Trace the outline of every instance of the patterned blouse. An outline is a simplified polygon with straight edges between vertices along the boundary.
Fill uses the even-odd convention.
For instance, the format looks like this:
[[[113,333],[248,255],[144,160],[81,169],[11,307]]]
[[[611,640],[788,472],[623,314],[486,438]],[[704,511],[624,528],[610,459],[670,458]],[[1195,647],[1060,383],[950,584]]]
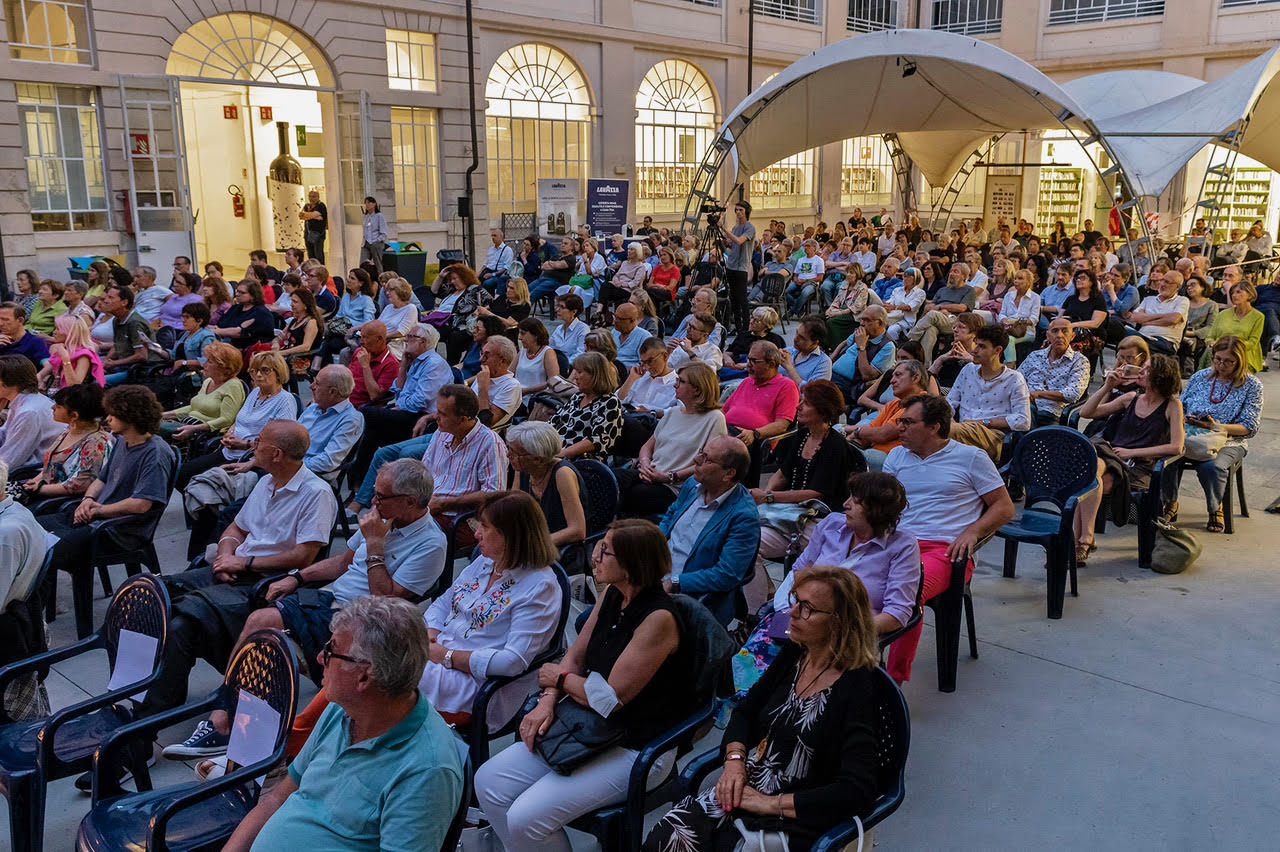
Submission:
[[[550,423],[561,436],[566,447],[588,438],[594,443],[591,450],[584,453],[580,457],[601,459],[606,456],[620,435],[623,419],[623,413],[620,401],[612,394],[600,396],[584,406],[584,394],[578,393],[572,396],[567,403],[553,414]]]
[[[493,297],[483,287],[478,285],[469,288],[460,293],[453,304],[450,322],[450,327],[457,331],[470,331],[475,313],[479,306],[489,304]]]
[[[111,444],[111,435],[104,430],[98,429],[73,444],[68,443],[66,433],[46,453],[42,476],[44,483],[66,483],[69,493],[83,493],[97,476],[104,463]]]
[[[1198,371],[1187,381],[1181,396],[1185,413],[1189,415],[1207,414],[1220,423],[1243,425],[1248,431],[1247,435],[1230,437],[1229,443],[1245,444],[1247,438],[1255,435],[1259,426],[1263,399],[1263,385],[1253,374],[1247,375],[1243,384],[1232,388],[1227,381],[1214,379],[1214,372],[1211,368]]]
[[[833,301],[827,310],[827,317],[834,316],[845,313],[851,313],[855,316],[860,316],[867,304],[869,290],[862,278],[847,278],[840,287]]]

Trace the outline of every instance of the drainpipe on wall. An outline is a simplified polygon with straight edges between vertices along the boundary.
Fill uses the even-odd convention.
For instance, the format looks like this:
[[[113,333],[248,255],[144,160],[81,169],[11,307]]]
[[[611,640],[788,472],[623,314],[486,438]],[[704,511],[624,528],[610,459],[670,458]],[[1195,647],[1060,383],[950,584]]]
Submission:
[[[468,71],[468,86],[471,144],[471,163],[465,172],[465,214],[462,218],[464,229],[464,249],[473,268],[478,262],[475,252],[474,200],[473,174],[479,167],[476,102],[475,91],[475,60],[473,30],[473,0],[466,0],[466,28]]]

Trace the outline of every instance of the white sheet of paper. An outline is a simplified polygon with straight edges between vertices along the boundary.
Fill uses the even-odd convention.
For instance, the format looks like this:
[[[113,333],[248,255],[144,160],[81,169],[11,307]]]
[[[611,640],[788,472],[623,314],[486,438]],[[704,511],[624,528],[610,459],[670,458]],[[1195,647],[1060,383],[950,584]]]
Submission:
[[[247,766],[269,757],[273,751],[280,723],[280,715],[268,703],[244,690],[240,690],[227,750],[227,759],[241,766]],[[264,781],[265,774],[257,779],[260,786]]]
[[[153,671],[158,638],[124,629],[119,632],[116,664],[107,687],[109,691],[125,687],[148,677]],[[146,690],[130,697],[136,701],[142,701],[146,695]]]

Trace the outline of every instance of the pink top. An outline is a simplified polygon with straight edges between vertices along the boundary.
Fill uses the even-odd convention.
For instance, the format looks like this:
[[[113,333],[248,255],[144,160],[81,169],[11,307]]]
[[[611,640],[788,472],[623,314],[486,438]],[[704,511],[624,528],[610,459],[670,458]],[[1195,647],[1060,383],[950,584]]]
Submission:
[[[799,399],[799,387],[788,377],[780,372],[774,378],[759,384],[750,377],[743,380],[735,389],[723,406],[723,413],[728,424],[746,430],[758,429],[778,419],[794,420]]]
[[[95,350],[87,347],[82,347],[70,353],[72,363],[81,356],[89,357],[91,364],[90,371],[94,380],[101,386],[105,385],[105,379],[104,370],[100,356]],[[62,359],[56,354],[50,356],[48,363],[59,380],[59,387],[66,387],[67,384],[62,375]]]

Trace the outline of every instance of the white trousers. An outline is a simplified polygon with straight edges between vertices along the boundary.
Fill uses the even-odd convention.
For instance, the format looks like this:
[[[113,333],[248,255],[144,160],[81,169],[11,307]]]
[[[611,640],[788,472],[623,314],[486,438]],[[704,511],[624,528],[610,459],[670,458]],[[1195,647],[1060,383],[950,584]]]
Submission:
[[[571,852],[571,845],[564,826],[579,816],[625,799],[631,770],[638,751],[618,747],[612,748],[568,776],[557,774],[541,758],[530,752],[523,742],[518,741],[482,764],[475,776],[476,794],[482,810],[507,852]],[[672,766],[674,753],[668,752],[656,761],[648,779],[651,787],[666,778]]]

